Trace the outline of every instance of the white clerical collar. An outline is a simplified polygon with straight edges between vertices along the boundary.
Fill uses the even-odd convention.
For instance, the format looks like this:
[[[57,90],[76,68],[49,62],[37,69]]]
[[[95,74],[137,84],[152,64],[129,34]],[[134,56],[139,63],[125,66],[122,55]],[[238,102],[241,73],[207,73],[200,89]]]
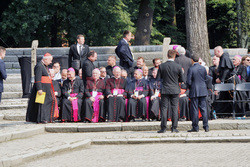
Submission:
[[[166,61],[174,61],[174,59],[169,59]]]

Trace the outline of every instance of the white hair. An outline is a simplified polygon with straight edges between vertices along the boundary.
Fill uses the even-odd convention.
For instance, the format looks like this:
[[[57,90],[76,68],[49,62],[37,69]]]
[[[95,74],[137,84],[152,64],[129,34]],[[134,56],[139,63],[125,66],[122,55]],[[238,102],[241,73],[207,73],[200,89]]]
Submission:
[[[92,73],[95,72],[97,72],[100,76],[100,70],[96,68],[96,69],[93,70]]]
[[[185,55],[186,50],[185,49],[184,47],[178,47],[178,53],[181,55]]]

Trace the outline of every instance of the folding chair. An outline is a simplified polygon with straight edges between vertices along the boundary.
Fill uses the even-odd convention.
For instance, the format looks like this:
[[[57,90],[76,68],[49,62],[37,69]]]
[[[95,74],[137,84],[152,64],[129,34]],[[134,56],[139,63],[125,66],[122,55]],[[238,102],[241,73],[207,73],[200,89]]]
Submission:
[[[218,100],[215,98],[215,94],[213,97],[213,102],[222,103],[233,103],[233,113],[229,113],[231,114],[233,115],[233,119],[235,119],[235,100],[236,98],[235,87],[234,83],[226,83],[222,84],[215,84],[213,88],[214,91],[226,92],[227,91],[233,91],[233,99],[229,100]],[[228,113],[224,113],[224,114],[228,114]]]
[[[247,83],[236,84],[236,89],[235,87],[236,92],[246,92],[250,91],[250,83],[245,82]],[[237,98],[235,102],[236,104],[239,103],[245,103],[250,102],[250,99],[246,98],[248,99],[242,100],[237,100]],[[244,110],[244,114],[245,116],[245,112]]]

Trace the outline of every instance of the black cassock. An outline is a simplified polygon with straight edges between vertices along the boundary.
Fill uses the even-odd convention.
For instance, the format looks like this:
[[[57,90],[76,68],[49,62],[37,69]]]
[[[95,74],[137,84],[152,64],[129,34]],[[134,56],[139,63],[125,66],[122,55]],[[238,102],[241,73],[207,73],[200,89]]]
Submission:
[[[101,79],[95,80],[92,78],[88,80],[87,79],[87,83],[85,91],[85,97],[86,97],[84,102],[85,116],[85,120],[97,122],[100,121],[104,122],[106,118],[106,114],[104,108],[104,99],[99,99],[99,96],[103,95],[104,97],[105,89],[105,80]],[[89,97],[93,97],[97,100],[94,102],[92,102]],[[92,120],[96,117],[96,121]],[[94,93],[95,92],[97,93]]]
[[[68,79],[67,80],[63,82],[62,92],[63,96],[62,103],[62,120],[65,121],[71,121],[76,122],[81,120],[82,112],[81,114],[82,100],[84,92],[84,87],[82,79],[76,78],[72,81]],[[69,101],[68,97],[77,97],[77,103],[78,111],[74,113],[75,107],[73,106],[73,102]]]
[[[147,106],[146,97],[148,96],[149,92],[149,88],[148,81],[147,81],[143,78],[138,80],[135,79],[128,84],[127,91],[128,101],[127,108],[128,116],[130,120],[136,118],[141,118],[146,119],[147,115],[146,116]],[[137,91],[138,91],[138,95],[144,95],[144,97],[139,100],[135,99],[131,97]]]
[[[106,96],[110,95],[114,95],[107,98],[108,106],[108,120],[114,122],[122,120],[125,121],[126,112],[125,109],[125,99],[127,94],[125,91],[126,85],[127,87],[127,83],[126,79],[122,78],[117,78],[113,77],[109,79],[108,79],[106,83]]]
[[[189,108],[189,97],[187,95],[189,94],[189,90],[187,90],[186,84],[180,84],[181,92],[179,96],[179,104],[178,108],[179,116],[182,120],[183,119],[191,120]],[[170,116],[169,118],[171,118]]]
[[[155,120],[153,119],[160,120],[160,92],[159,94],[161,87],[161,81],[157,79],[153,78],[150,78],[149,81],[150,97],[149,115],[149,118]],[[151,100],[151,98],[153,95],[158,96],[155,99]]]
[[[53,122],[56,118],[54,114],[56,113],[54,112],[58,112],[56,105],[56,98],[53,91],[52,86],[52,81],[50,77],[49,76],[48,67],[43,64],[41,60],[35,67],[34,69],[35,77],[35,82],[33,86],[30,98],[28,104],[26,119],[27,122],[33,122],[42,123]],[[35,104],[36,95],[38,90],[41,90],[46,93],[45,98],[44,104],[36,103]]]
[[[223,53],[223,54],[220,58],[220,62],[218,67],[219,79],[222,81],[220,82],[229,83],[233,83],[237,84],[242,82],[241,81],[235,73],[233,64],[229,57],[229,54],[227,53]],[[214,104],[216,112],[216,113],[220,114],[221,113],[231,113],[232,111],[232,103],[217,103],[215,104]],[[219,99],[222,100],[228,100],[232,99],[233,95],[232,92],[220,92]],[[236,112],[241,114],[239,115],[242,115],[244,112],[245,114],[245,104],[240,104],[239,102],[236,106]],[[238,100],[247,98],[246,97],[246,93],[244,92],[237,92],[236,95],[236,99]]]

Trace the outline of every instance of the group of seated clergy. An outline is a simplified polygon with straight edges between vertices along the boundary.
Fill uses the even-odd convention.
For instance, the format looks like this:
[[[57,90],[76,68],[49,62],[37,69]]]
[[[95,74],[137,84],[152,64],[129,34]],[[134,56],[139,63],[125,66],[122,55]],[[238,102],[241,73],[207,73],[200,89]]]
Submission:
[[[161,82],[156,79],[157,71],[159,69],[155,68],[152,73],[153,77],[149,80],[143,79],[143,71],[137,68],[134,72],[134,78],[129,81],[125,78],[121,76],[123,72],[120,67],[116,66],[112,69],[113,76],[110,78],[106,78],[102,79],[100,76],[100,70],[96,68],[92,72],[92,77],[88,79],[85,87],[81,78],[76,76],[74,68],[69,68],[67,71],[67,79],[63,81],[61,88],[59,82],[53,81],[55,93],[60,110],[60,114],[59,118],[63,121],[72,122],[84,121],[85,122],[103,122],[108,121],[112,122],[133,121],[137,118],[142,118],[142,120],[160,120],[160,92]],[[53,79],[54,76],[54,70],[50,70],[50,74]]]

